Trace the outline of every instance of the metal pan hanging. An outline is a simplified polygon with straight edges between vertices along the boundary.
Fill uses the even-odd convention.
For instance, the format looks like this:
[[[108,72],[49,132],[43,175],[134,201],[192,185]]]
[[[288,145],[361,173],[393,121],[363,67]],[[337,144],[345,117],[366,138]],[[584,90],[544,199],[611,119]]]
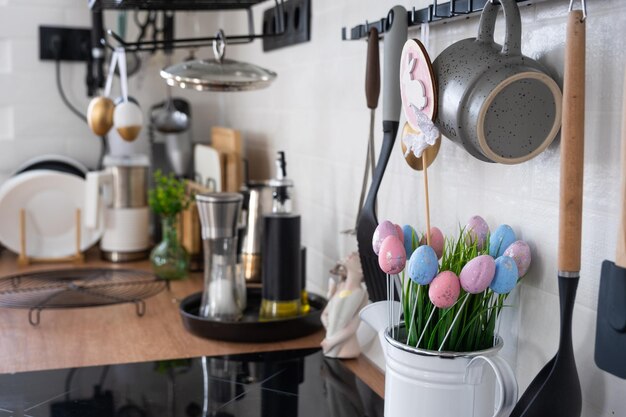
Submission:
[[[245,91],[261,89],[269,86],[276,77],[276,73],[253,64],[228,59],[224,58],[226,45],[226,38],[223,31],[219,30],[213,43],[215,59],[203,60],[195,60],[179,63],[168,67],[160,71],[161,77],[165,79],[168,85],[194,89],[200,91]]]

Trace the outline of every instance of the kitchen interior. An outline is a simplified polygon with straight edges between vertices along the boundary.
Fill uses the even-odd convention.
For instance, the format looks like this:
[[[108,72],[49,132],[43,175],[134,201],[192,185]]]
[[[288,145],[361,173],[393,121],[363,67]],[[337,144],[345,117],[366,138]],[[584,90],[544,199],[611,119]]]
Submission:
[[[342,0],[0,0],[0,353],[0,416],[397,416],[408,412],[417,416],[626,416],[626,203],[626,100],[624,38],[626,11],[621,0]]]

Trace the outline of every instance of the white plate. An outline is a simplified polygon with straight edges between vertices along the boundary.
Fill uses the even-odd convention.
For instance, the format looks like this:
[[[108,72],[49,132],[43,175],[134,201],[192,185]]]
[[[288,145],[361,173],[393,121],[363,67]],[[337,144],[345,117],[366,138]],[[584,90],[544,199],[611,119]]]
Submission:
[[[43,258],[58,258],[75,254],[76,229],[75,224],[76,209],[80,208],[84,214],[85,180],[74,175],[44,170],[39,170],[22,173],[9,179],[0,187],[0,243],[17,254],[20,250],[19,209],[26,209],[26,253],[28,257]],[[103,228],[96,230],[88,229],[81,225],[81,240],[80,245],[82,252],[95,244],[102,236]],[[100,221],[100,226],[105,223]]]
[[[208,188],[213,188],[215,192],[222,192],[222,170],[220,157],[220,153],[215,149],[210,146],[202,144],[196,144],[194,151],[194,167],[195,181]]]
[[[87,175],[88,169],[80,162],[72,158],[62,155],[48,154],[45,155],[34,157],[21,164],[10,176],[14,176],[22,172],[31,171],[34,169],[30,168],[38,164],[45,163],[56,163],[63,164],[75,169],[77,172],[81,172],[83,178]]]

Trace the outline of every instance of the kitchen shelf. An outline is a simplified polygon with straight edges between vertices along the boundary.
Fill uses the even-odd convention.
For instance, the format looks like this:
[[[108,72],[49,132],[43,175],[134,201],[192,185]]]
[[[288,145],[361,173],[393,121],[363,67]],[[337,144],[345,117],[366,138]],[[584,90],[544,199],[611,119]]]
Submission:
[[[93,10],[199,10],[205,10],[209,11],[222,10],[232,10],[247,9],[257,4],[267,1],[268,0],[89,0],[89,7]]]
[[[409,27],[414,27],[426,23],[436,24],[437,23],[445,23],[452,20],[465,19],[471,15],[480,13],[487,2],[492,0],[453,0],[446,2],[441,2],[434,0],[431,5],[425,8],[417,10],[413,8],[407,11],[407,19]],[[389,13],[388,16],[376,20],[368,21],[353,27],[349,30],[345,27],[342,28],[342,40],[352,40],[367,39],[370,29],[375,27],[382,36],[388,27],[390,22],[393,18]],[[543,2],[548,0],[515,0],[520,6],[529,5]]]

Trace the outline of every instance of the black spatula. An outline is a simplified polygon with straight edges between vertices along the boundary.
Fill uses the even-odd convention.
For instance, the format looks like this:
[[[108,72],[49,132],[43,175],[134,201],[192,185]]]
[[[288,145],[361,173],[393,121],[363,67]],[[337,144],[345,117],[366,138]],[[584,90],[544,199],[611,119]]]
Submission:
[[[626,239],[626,78],[624,88],[622,115],[622,190],[621,194],[622,202],[622,208],[620,224],[618,234],[615,262],[604,260],[602,267],[598,305],[595,353],[595,362],[599,368],[616,376],[626,379]]]
[[[374,232],[378,224],[375,207],[376,199],[389,158],[392,152],[398,130],[401,110],[400,84],[399,80],[401,52],[407,37],[407,13],[405,8],[401,6],[394,6],[388,14],[384,37],[383,107],[383,130],[384,134],[382,146],[372,182],[364,205],[357,222],[357,240],[359,253],[365,280],[371,301],[381,301],[386,299],[386,288],[385,275],[380,269],[377,256],[372,249],[372,240]]]

